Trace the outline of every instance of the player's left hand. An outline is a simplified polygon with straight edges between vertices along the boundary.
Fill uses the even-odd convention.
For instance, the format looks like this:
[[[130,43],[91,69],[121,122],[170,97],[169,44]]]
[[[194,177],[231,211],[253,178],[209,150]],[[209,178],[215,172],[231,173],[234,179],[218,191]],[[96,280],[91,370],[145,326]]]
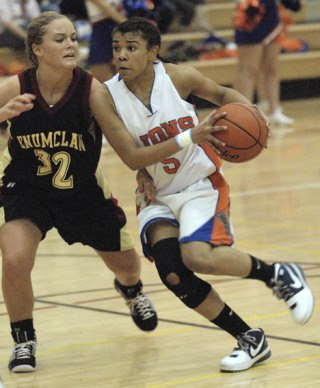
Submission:
[[[20,114],[30,110],[34,107],[33,101],[35,100],[36,96],[32,94],[28,93],[24,93],[15,97],[9,101],[1,108],[2,113],[5,117],[5,120],[7,120],[20,115]]]
[[[155,187],[154,182],[152,178],[149,174],[146,169],[140,169],[137,173],[136,179],[138,184],[138,187],[136,193],[136,197],[137,207],[140,211],[141,210],[145,207],[151,204],[156,204],[157,202],[155,192]]]

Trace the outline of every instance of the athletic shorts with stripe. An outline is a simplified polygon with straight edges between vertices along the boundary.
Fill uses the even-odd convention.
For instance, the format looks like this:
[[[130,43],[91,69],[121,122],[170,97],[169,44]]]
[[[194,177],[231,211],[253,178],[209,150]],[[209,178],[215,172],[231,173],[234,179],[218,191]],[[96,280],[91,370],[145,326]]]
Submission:
[[[218,171],[205,179],[200,180],[177,193],[169,195],[156,197],[158,203],[140,208],[138,219],[140,235],[144,255],[150,259],[150,248],[147,241],[146,234],[148,226],[157,221],[161,220],[165,220],[179,227],[179,239],[180,243],[185,243],[195,241],[206,242],[214,246],[226,245],[230,247],[233,243],[233,229],[230,218],[229,188],[221,172]]]

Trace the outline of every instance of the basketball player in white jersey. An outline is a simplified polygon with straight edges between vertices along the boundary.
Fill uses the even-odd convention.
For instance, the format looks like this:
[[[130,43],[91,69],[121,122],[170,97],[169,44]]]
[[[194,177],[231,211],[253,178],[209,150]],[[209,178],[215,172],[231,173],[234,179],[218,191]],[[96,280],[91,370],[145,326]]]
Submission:
[[[251,104],[248,100],[235,90],[220,86],[189,66],[163,63],[159,58],[160,34],[156,27],[142,18],[132,18],[117,27],[113,35],[113,57],[119,73],[105,83],[108,93],[99,90],[101,104],[105,104],[104,115],[93,112],[104,131],[109,142],[125,163],[132,169],[146,168],[137,175],[142,198],[140,212],[138,216],[144,254],[154,260],[161,280],[184,304],[233,336],[239,342],[231,354],[223,358],[219,369],[224,372],[235,372],[245,370],[269,358],[271,354],[263,329],[252,328],[245,322],[225,303],[211,286],[194,273],[227,275],[260,280],[273,290],[280,299],[284,299],[297,323],[304,324],[310,319],[313,309],[313,295],[305,280],[302,269],[298,265],[276,263],[269,265],[263,261],[233,248],[233,234],[229,214],[229,195],[228,186],[222,174],[218,148],[222,144],[205,134],[207,125],[217,119],[214,113],[199,124],[192,105],[186,101],[189,95],[194,94],[218,105],[236,102]],[[213,133],[222,129],[213,125]],[[206,140],[201,143],[200,135]],[[146,206],[145,198],[151,203]],[[172,155],[167,155],[172,148]]]

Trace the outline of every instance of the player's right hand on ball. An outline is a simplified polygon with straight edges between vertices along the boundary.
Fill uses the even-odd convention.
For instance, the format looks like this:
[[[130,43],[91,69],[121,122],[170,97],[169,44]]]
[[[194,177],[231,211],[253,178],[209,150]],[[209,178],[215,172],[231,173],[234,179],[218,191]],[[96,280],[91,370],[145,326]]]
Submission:
[[[224,131],[228,130],[226,126],[215,125],[215,122],[227,114],[223,112],[216,114],[216,110],[214,110],[203,120],[196,126],[192,130],[192,141],[197,144],[206,144],[210,145],[213,150],[218,154],[222,153],[218,148],[223,148],[226,144],[213,135],[217,132]]]

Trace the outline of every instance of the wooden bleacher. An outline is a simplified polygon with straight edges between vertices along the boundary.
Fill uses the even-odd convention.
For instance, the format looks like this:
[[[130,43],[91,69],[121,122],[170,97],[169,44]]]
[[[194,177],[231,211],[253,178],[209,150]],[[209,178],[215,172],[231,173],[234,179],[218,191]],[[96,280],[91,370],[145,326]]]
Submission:
[[[303,53],[284,54],[280,56],[280,76],[282,81],[320,78],[320,22],[309,22],[307,17],[308,13],[308,0],[302,0],[303,7],[298,13],[288,12],[294,20],[294,24],[289,26],[289,37],[301,39],[309,44],[310,51]],[[206,0],[206,3],[198,6],[200,17],[204,18],[209,26],[216,35],[229,41],[233,41],[233,35],[232,20],[235,5],[234,0]],[[235,77],[237,60],[236,58],[192,61],[188,62],[208,77],[214,79],[218,83],[226,85],[232,85]],[[208,35],[208,31],[192,31],[189,27],[185,32],[173,33],[167,33],[162,36],[162,47],[161,54],[164,55],[170,44],[174,41],[185,40],[192,44],[197,44],[204,40]],[[0,54],[1,62],[5,64],[10,62],[14,59],[19,62],[23,60],[19,56],[13,59],[7,49],[0,49]]]
[[[234,14],[235,4],[234,2],[225,0],[217,3],[216,1],[212,0],[206,0],[206,3],[198,6],[201,13],[207,20],[213,29],[217,30],[219,29],[230,28],[232,20]],[[302,6],[300,11],[295,13],[294,12],[290,13],[290,14],[295,22],[304,22],[307,17],[307,0],[302,0]]]
[[[310,50],[304,53],[281,54],[280,59],[280,76],[282,81],[307,79],[312,78],[320,78],[320,22],[308,22],[307,17],[307,0],[303,0],[303,4],[302,8],[299,12],[295,13],[288,11],[289,15],[294,19],[294,23],[288,27],[289,33],[288,37],[301,39],[309,44]],[[201,15],[206,15],[206,20],[216,35],[229,41],[233,41],[232,17],[234,10],[234,4],[232,0],[206,0],[206,4],[198,6]],[[235,77],[237,60],[236,58],[226,58],[222,59],[190,61],[188,63],[196,68],[208,77],[213,79],[218,83],[228,85],[232,85]],[[188,32],[170,33],[162,35],[162,48],[161,52],[163,56],[172,41],[185,40],[192,44],[200,43],[208,36],[208,32],[200,31],[186,31]]]
[[[320,50],[320,22],[318,23],[304,23],[294,24],[289,27],[289,36],[292,38],[296,38],[301,39],[309,44],[311,50]],[[196,32],[174,33],[167,33],[162,36],[162,52],[166,51],[171,43],[176,40],[187,40],[190,44],[195,44],[199,43],[208,37],[208,32],[198,31]],[[233,40],[233,29],[223,29],[221,30],[215,31],[218,36],[229,41]]]

